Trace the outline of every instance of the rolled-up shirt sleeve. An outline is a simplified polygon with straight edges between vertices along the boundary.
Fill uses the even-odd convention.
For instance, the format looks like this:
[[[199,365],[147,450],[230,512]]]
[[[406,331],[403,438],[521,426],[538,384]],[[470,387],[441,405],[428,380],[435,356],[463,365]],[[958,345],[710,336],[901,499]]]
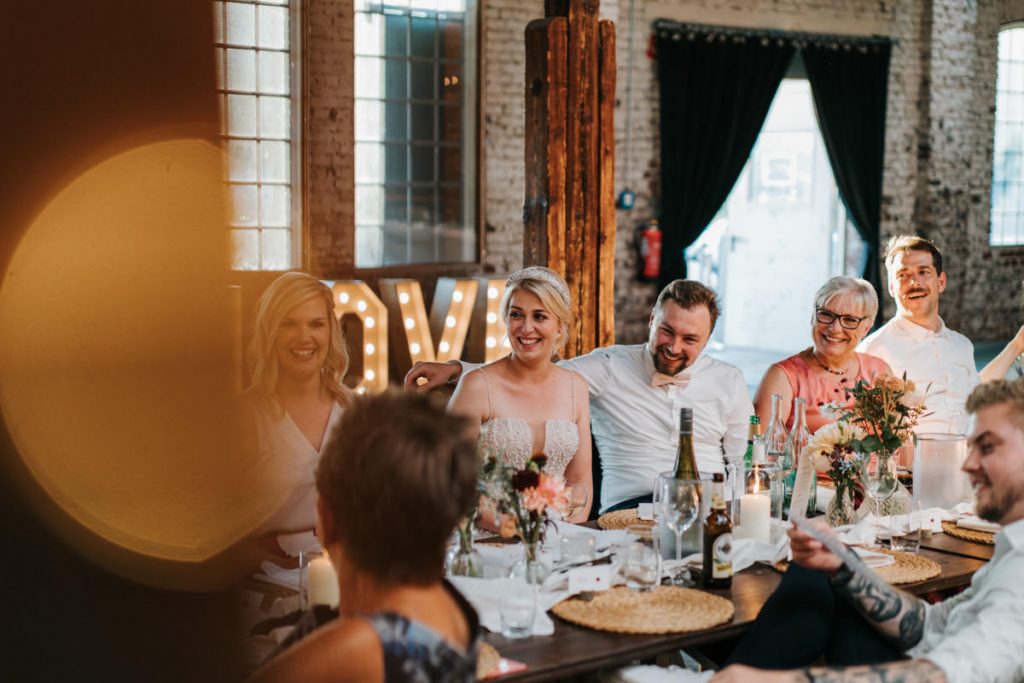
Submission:
[[[910,651],[911,656],[929,660],[941,669],[950,683],[1011,683],[1024,681],[1024,573],[1024,560],[1013,556],[996,569],[958,596],[927,608],[924,635],[920,644]]]

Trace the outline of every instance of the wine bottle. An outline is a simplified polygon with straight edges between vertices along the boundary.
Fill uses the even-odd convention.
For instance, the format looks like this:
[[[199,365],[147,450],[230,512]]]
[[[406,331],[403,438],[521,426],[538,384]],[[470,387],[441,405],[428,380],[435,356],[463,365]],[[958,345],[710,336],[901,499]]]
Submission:
[[[751,415],[750,419],[748,431],[747,447],[744,457],[744,465],[746,470],[749,471],[753,463],[754,439],[761,433],[760,424],[760,418],[756,415]]]
[[[680,408],[680,419],[679,440],[674,470],[676,479],[699,480],[700,476],[696,461],[693,440],[693,412],[691,408]]]
[[[703,554],[703,586],[710,588],[730,588],[732,581],[732,524],[724,498],[724,474],[714,473],[711,494],[711,507],[704,525]]]

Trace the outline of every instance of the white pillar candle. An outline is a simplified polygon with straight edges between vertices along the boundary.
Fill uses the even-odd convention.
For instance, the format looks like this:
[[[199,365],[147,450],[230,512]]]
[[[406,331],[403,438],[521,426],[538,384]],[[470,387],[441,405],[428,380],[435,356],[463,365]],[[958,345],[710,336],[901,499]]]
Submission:
[[[339,592],[338,579],[333,566],[327,557],[318,557],[310,562],[307,569],[308,575],[308,602],[310,606],[324,604],[333,607],[337,607],[339,603]]]
[[[770,496],[766,493],[750,493],[743,496],[740,503],[742,536],[766,543],[770,543]]]

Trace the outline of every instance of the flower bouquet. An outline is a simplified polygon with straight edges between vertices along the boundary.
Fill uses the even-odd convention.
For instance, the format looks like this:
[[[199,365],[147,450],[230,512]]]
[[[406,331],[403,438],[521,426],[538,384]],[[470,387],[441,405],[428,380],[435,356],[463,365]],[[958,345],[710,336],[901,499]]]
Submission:
[[[861,466],[861,458],[853,444],[864,439],[866,435],[859,427],[840,421],[821,426],[813,436],[803,452],[803,457],[810,457],[818,473],[829,475],[835,486],[836,495],[829,503],[825,518],[831,526],[839,526],[856,522],[855,505],[855,497]]]
[[[925,410],[924,394],[917,392],[914,382],[906,379],[905,373],[902,378],[887,376],[876,377],[872,383],[861,380],[846,392],[853,400],[853,406],[841,412],[840,419],[859,427],[865,435],[852,442],[853,449],[862,454],[877,453],[891,455],[912,437],[913,430]]]
[[[851,449],[863,455],[861,463],[865,470],[873,454],[877,460],[873,467],[874,471],[883,473],[885,480],[881,485],[867,486],[867,481],[860,482],[868,489],[879,489],[871,495],[877,504],[899,501],[892,493],[901,489],[895,479],[896,468],[892,460],[894,454],[903,444],[911,440],[916,425],[921,416],[925,414],[925,394],[917,391],[915,384],[904,376],[900,378],[889,376],[876,377],[871,383],[861,380],[846,392],[853,402],[852,406],[843,411],[840,420],[860,429],[864,436],[850,440]],[[878,514],[888,514],[887,506],[879,505]]]
[[[533,454],[521,470],[504,463],[498,458],[493,456],[487,457],[481,469],[481,476],[487,496],[497,508],[500,535],[506,538],[518,537],[522,540],[526,556],[513,570],[513,575],[524,575],[530,583],[541,583],[551,571],[539,560],[539,549],[550,521],[548,517],[548,508],[563,515],[568,505],[567,490],[563,478],[543,472],[548,459],[543,453]]]

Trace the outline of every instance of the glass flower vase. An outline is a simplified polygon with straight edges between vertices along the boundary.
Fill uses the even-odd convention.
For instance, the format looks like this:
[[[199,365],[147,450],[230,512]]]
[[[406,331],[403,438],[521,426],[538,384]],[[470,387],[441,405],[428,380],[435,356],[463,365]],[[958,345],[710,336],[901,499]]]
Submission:
[[[450,576],[461,576],[483,578],[483,558],[475,548],[473,542],[473,521],[469,519],[462,523],[456,528],[458,535],[458,542],[449,553],[446,559],[446,573]]]
[[[837,482],[835,495],[828,503],[825,514],[826,522],[832,527],[836,527],[854,524],[857,520],[857,516],[853,498],[852,484],[845,486],[839,485]]]
[[[524,556],[511,568],[510,578],[522,579],[528,584],[542,584],[551,573],[551,569],[540,557],[540,544],[539,539],[522,543],[524,550]]]

